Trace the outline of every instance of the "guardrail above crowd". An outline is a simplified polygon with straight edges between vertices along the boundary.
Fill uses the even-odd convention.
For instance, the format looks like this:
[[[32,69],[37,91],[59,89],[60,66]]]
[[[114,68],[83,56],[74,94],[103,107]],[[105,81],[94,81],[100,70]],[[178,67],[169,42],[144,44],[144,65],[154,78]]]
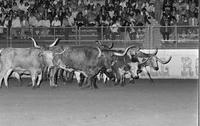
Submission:
[[[199,31],[198,26],[148,26],[144,27],[138,26],[134,26],[130,27],[130,26],[121,27],[103,26],[83,27],[79,27],[73,26],[75,27],[31,27],[25,28],[27,27],[17,28],[10,28],[10,29],[2,27],[0,29],[0,47],[21,47],[30,46],[33,44],[28,42],[29,37],[32,37],[39,41],[39,44],[44,44],[52,41],[57,38],[61,38],[61,44],[73,44],[77,45],[84,44],[95,44],[95,40],[100,40],[106,43],[114,42],[116,47],[125,47],[129,45],[135,44],[137,46],[144,48],[174,48],[172,49],[181,48],[198,48],[199,38]]]

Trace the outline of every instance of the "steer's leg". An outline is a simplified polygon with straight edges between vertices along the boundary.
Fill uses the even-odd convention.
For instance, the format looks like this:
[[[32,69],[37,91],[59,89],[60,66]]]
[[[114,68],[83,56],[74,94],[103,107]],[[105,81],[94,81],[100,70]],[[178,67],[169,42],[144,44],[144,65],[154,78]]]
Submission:
[[[2,81],[4,77],[7,72],[6,68],[5,70],[0,71],[0,89],[2,86]]]
[[[77,80],[77,82],[79,85],[80,86],[81,77],[80,76],[81,73],[77,71],[74,71],[75,76]]]
[[[57,68],[56,67],[52,68],[52,70],[50,72],[50,87],[57,87],[57,83],[56,85],[55,82],[56,80],[57,82],[57,78],[55,81],[57,69]]]
[[[8,88],[8,78],[12,71],[12,69],[9,69],[4,76],[4,82],[6,87]]]
[[[96,83],[97,79],[96,75],[94,78],[93,76],[93,81],[92,81],[94,88],[94,89],[98,89],[98,87]]]
[[[22,86],[21,79],[21,75],[19,73],[15,72],[11,73],[13,74],[16,79],[17,77],[18,83],[19,81],[20,86]]]
[[[41,83],[42,78],[42,74],[41,72],[38,76],[37,85],[37,87],[39,87]]]
[[[32,88],[35,88],[35,84],[36,80],[37,79],[35,75],[34,74],[30,76],[33,76],[31,77],[32,81]]]
[[[37,78],[37,74],[38,74],[36,70],[30,70],[31,72],[32,85],[32,88],[35,88],[36,85],[35,85]]]
[[[143,69],[147,74],[148,75],[151,82],[154,83],[153,79],[152,79],[150,74],[146,67],[143,68]]]

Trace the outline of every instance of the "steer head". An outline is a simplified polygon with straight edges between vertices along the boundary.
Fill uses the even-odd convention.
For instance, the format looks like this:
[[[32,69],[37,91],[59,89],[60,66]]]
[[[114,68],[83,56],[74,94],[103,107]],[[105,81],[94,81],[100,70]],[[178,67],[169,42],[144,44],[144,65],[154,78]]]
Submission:
[[[149,54],[147,54],[140,51],[136,54],[136,57],[138,57],[138,59],[142,60],[146,60],[148,57],[149,60],[144,64],[140,66],[149,66],[153,68],[154,70],[158,71],[159,69],[158,62],[160,62],[162,64],[166,64],[170,62],[172,57],[171,56],[165,61],[162,60],[156,56],[156,55],[158,51],[158,49],[157,49],[153,52],[155,53]]]
[[[118,57],[122,57],[126,56],[126,55],[129,50],[130,49],[136,46],[131,46],[127,47],[124,51],[119,52],[115,50],[107,49],[103,49],[101,50],[102,54],[101,59],[102,59],[101,63],[103,63],[103,65],[108,69],[106,70],[110,71],[112,70],[112,66],[117,62],[118,58]]]

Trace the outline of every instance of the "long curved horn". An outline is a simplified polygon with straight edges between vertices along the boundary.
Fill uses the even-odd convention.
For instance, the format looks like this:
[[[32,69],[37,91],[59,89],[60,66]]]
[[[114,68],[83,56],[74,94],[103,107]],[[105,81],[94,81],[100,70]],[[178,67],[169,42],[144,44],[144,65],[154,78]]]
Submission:
[[[52,47],[56,45],[59,39],[60,38],[56,38],[56,40],[50,45],[48,46],[51,47]]]
[[[59,55],[62,54],[67,50],[65,48],[64,50],[58,53],[54,53]]]
[[[171,61],[172,57],[171,56],[167,59],[169,60],[163,61],[157,57],[156,58],[160,63],[165,64],[169,63]]]
[[[150,53],[148,54],[141,51],[140,51],[136,54],[140,57],[144,57],[155,56],[157,54],[158,50],[158,48],[156,48],[156,50],[152,53]]]
[[[127,47],[123,53],[120,53],[114,52],[114,55],[119,56],[123,56],[127,54],[128,50],[136,46],[134,45]]]
[[[33,43],[35,48],[42,48],[39,46],[38,45],[34,38],[32,37],[29,38],[33,41]]]
[[[101,57],[102,53],[99,47],[95,47],[98,49],[99,53],[97,57],[99,57],[97,58]]]
[[[153,51],[155,52],[149,55],[151,55],[155,56],[157,54],[158,50],[158,48],[155,49],[157,50]]]

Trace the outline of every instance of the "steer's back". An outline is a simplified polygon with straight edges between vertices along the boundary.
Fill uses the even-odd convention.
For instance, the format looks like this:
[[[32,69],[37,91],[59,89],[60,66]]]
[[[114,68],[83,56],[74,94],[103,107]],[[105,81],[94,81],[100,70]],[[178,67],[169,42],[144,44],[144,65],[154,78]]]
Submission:
[[[32,67],[38,66],[38,68],[40,64],[39,57],[40,51],[39,49],[29,48],[5,48],[1,53],[1,63],[2,61],[3,65],[6,65],[12,67],[21,67],[25,69]]]
[[[67,47],[66,51],[63,53],[62,58],[62,59],[65,63],[67,65],[76,67],[88,65],[86,66],[92,66],[96,64],[97,62],[97,57],[99,53],[97,48],[93,47],[85,46],[74,46],[70,47]]]

